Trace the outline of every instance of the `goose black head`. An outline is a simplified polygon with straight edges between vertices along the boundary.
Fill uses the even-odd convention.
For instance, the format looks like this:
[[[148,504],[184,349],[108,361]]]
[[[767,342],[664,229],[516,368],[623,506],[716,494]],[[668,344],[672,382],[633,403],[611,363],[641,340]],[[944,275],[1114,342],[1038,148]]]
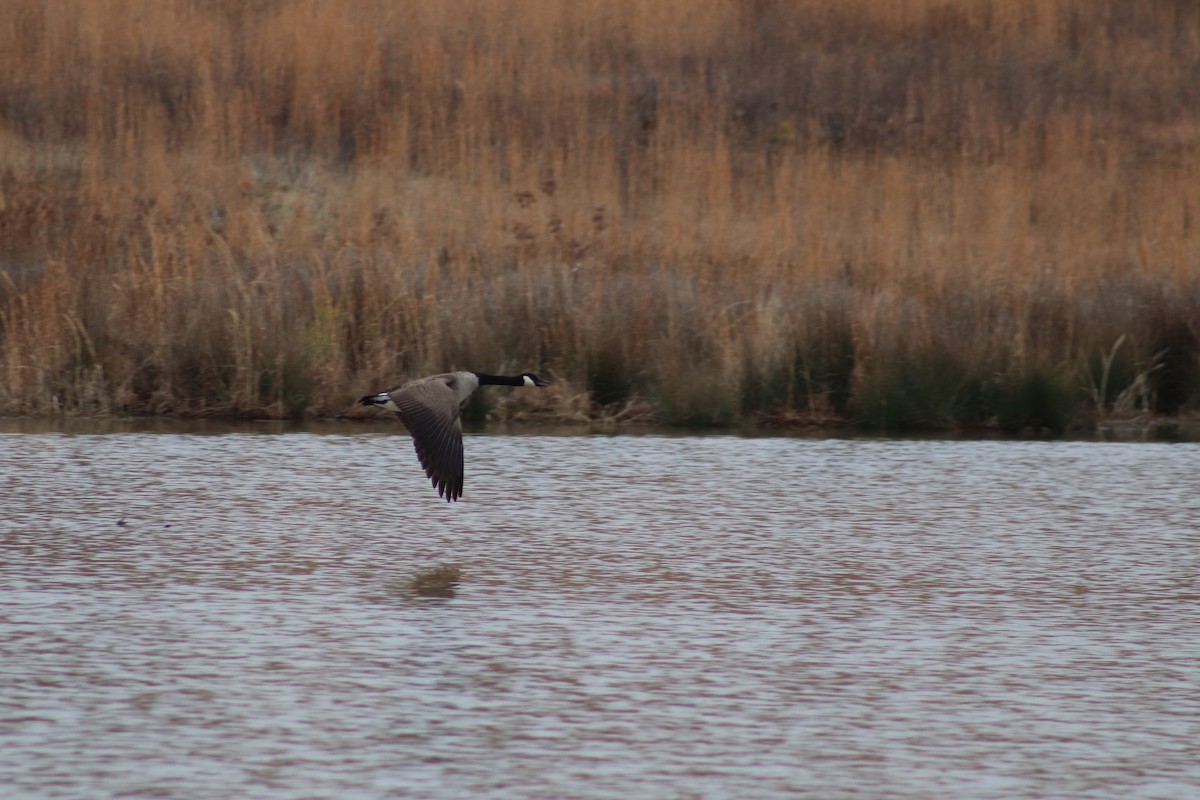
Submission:
[[[543,379],[533,373],[525,372],[519,376],[524,379],[524,385],[527,386],[544,387],[550,385]]]

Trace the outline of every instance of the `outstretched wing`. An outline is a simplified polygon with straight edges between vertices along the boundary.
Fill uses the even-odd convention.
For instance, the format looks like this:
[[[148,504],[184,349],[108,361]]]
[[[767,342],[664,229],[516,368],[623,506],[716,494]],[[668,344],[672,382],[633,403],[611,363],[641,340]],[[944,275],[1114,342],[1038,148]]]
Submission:
[[[412,436],[418,457],[433,485],[447,501],[455,501],[462,495],[464,468],[462,429],[457,392],[442,380],[430,380],[407,385],[392,395],[402,421]]]

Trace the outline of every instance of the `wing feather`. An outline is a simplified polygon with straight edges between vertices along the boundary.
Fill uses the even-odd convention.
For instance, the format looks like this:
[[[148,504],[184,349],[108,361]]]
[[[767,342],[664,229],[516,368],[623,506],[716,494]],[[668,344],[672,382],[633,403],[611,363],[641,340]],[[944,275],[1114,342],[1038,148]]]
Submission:
[[[464,470],[462,428],[457,391],[444,380],[445,375],[416,382],[404,386],[392,393],[391,397],[398,408],[401,419],[412,436],[419,460],[433,485],[448,502],[457,500],[462,495]]]

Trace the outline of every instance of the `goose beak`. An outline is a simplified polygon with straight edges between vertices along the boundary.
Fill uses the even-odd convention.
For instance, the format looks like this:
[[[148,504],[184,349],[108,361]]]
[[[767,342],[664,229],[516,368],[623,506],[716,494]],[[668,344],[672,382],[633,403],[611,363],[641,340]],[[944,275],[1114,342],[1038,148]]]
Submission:
[[[545,387],[549,385],[548,382],[536,376],[531,376],[535,386],[540,387]]]

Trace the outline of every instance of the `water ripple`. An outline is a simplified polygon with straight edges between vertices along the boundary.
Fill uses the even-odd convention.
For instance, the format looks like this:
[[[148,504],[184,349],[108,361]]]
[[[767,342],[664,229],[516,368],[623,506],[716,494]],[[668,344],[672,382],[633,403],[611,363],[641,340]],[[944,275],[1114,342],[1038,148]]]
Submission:
[[[17,797],[620,797],[1185,798],[1199,793],[1200,553],[1200,448],[1187,444],[834,440],[784,438],[471,436],[465,501],[448,506],[431,493],[402,435],[0,434],[0,787]],[[416,572],[450,562],[462,570],[454,598],[421,598],[407,590]]]

